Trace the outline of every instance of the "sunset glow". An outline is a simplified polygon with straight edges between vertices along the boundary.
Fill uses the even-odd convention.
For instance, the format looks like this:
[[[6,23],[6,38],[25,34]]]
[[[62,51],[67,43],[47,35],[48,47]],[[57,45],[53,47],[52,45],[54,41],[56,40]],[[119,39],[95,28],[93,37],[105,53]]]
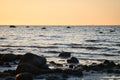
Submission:
[[[0,0],[0,24],[3,25],[15,24],[16,25],[120,25],[120,0]]]

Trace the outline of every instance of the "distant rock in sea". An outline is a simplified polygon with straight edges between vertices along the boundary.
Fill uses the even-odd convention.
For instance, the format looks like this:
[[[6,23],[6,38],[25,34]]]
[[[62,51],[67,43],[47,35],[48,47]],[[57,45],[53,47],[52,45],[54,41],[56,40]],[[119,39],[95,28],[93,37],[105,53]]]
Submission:
[[[16,26],[12,25],[8,26],[11,28],[16,28]]]
[[[61,52],[59,55],[59,57],[64,58],[68,58],[72,55],[71,54],[70,52]]]
[[[41,29],[46,29],[46,27],[42,27]]]

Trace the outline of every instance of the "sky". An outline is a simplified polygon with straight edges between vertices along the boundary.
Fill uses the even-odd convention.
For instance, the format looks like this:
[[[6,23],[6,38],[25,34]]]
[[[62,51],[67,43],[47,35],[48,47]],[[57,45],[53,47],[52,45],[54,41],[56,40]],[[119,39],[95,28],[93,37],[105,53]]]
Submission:
[[[120,0],[0,0],[0,25],[8,25],[12,24],[17,25],[120,25]]]

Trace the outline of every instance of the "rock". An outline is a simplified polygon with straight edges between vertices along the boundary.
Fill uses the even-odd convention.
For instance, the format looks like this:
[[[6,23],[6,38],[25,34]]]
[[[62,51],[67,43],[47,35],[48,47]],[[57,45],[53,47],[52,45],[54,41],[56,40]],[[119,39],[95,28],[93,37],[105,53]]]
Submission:
[[[102,33],[104,32],[100,32],[98,33]]]
[[[5,70],[4,73],[8,73],[12,75],[15,75],[15,70]]]
[[[41,70],[49,70],[49,69],[46,63],[46,58],[41,56],[38,56],[34,54],[30,53],[26,53],[26,54],[21,57],[23,58],[21,58],[17,68],[16,71],[16,73],[28,72],[34,74],[39,74]]]
[[[66,63],[79,63],[79,60],[77,58],[73,57],[72,57],[66,61],[68,62]]]
[[[11,28],[16,28],[16,26],[12,25],[8,26]]]
[[[68,58],[72,55],[71,54],[70,52],[61,52],[59,55],[59,57],[64,58]]]
[[[16,55],[16,60],[20,60],[21,59],[23,55]]]
[[[34,54],[30,53],[26,53],[25,56],[24,54],[19,63],[19,64],[23,63],[27,63],[35,66],[41,68],[47,68],[45,67],[46,65],[46,58],[41,56],[38,56]]]
[[[61,67],[63,67],[63,64],[56,63],[53,61],[51,61],[50,64],[54,66]]]
[[[46,29],[46,27],[41,28],[44,29]]]
[[[33,75],[30,73],[24,72],[26,73],[20,73],[15,76],[15,80],[33,80]]]
[[[105,65],[109,67],[109,66],[112,67],[116,66],[116,64],[112,61],[105,60],[103,63]]]
[[[20,64],[19,64],[16,70],[16,74],[20,73],[27,72],[34,74],[39,74],[40,73],[40,69],[37,67],[33,65],[26,63],[22,63]]]
[[[26,28],[29,28],[31,26],[26,26]]]
[[[68,67],[73,69],[74,67],[74,65],[68,65],[70,66]]]
[[[72,28],[69,26],[67,26],[67,28]]]
[[[0,60],[5,62],[9,62],[17,60],[16,59],[16,55],[12,54],[4,54],[1,58]]]

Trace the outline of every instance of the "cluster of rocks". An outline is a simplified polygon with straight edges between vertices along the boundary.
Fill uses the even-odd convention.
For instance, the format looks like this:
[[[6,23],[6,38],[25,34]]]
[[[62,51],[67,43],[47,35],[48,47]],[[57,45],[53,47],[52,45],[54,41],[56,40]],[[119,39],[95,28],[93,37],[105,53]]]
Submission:
[[[11,67],[10,63],[12,62],[13,64],[17,64],[16,61],[19,61],[22,56],[22,55],[9,54],[0,54],[0,66],[7,67]]]
[[[79,63],[79,60],[75,57],[71,57],[71,52],[61,52],[59,55],[59,57],[64,58],[70,58],[68,59],[67,59],[67,63],[75,63],[75,64]]]
[[[36,55],[31,53],[26,53],[25,55],[21,55],[7,54],[1,54],[0,57],[0,61],[4,63],[14,62],[15,60],[19,60],[18,66],[17,66],[16,70],[11,70],[5,71],[1,73],[0,74],[1,78],[2,77],[10,75],[8,76],[15,76],[15,75],[17,76],[13,79],[10,80],[33,80],[33,77],[37,75],[48,74],[54,73],[64,75],[62,74],[70,75],[81,76],[83,75],[81,71],[79,71],[72,69],[64,69],[58,68],[54,69],[50,69],[47,63],[47,61],[45,57]],[[76,59],[77,58],[71,57],[73,58],[68,59],[68,63],[72,62],[72,59],[75,63]],[[50,62],[53,64],[59,65],[61,65],[54,62]]]
[[[33,80],[34,77],[38,75],[49,74],[59,74],[63,77],[67,78],[69,75],[76,76],[80,76],[78,77],[82,76],[84,71],[88,72],[91,71],[103,72],[114,73],[120,73],[120,64],[116,64],[112,61],[105,60],[103,63],[97,64],[93,63],[92,65],[81,65],[81,64],[76,66],[72,65],[68,66],[70,67],[66,69],[59,68],[56,68],[52,69],[48,67],[47,61],[45,57],[36,55],[31,53],[26,53],[25,55],[21,55],[7,54],[0,54],[0,66],[6,64],[4,63],[14,62],[15,60],[19,60],[18,66],[17,66],[16,70],[8,70],[0,73],[0,77],[5,77],[7,76],[6,80]],[[67,63],[69,64],[74,63],[74,64],[79,63],[79,61],[76,57],[72,57],[70,52],[63,52],[59,54],[59,57],[64,58],[66,58]],[[54,63],[56,62],[52,61],[49,63],[54,65],[61,66],[62,66],[62,64]],[[46,80],[55,80],[55,79],[54,75],[52,78],[51,75],[49,79],[49,77],[46,77]],[[57,79],[60,80],[62,79]]]

